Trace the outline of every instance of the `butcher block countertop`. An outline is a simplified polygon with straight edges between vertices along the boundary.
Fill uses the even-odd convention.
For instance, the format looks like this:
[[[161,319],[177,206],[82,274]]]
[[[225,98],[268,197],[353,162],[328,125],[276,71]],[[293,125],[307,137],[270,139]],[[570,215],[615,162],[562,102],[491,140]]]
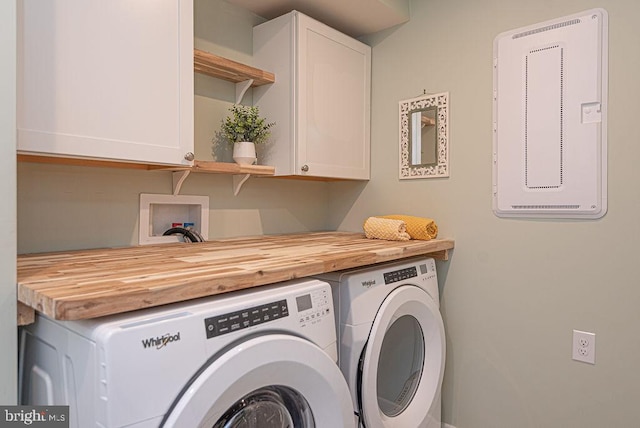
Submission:
[[[347,232],[313,232],[295,234],[258,236],[215,240],[199,243],[182,243],[20,255],[17,262],[19,317],[19,324],[32,323],[33,309],[59,321],[93,318],[243,289],[334,271],[421,255],[425,255],[444,260],[448,259],[448,250],[454,249],[454,241],[450,239],[395,241],[365,239],[364,234]]]

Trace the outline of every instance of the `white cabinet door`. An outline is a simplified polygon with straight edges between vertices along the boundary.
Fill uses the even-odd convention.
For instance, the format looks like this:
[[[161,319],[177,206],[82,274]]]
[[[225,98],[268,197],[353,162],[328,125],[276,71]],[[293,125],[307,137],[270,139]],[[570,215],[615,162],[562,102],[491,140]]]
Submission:
[[[277,81],[272,85],[254,89],[254,100],[263,115],[270,121],[276,121],[271,146],[265,149],[264,164],[276,166],[276,175],[297,175],[319,177],[353,179],[370,179],[370,99],[371,49],[366,45],[306,16],[295,11],[254,28],[254,60],[257,66],[274,71]]]
[[[184,155],[193,151],[193,0],[108,0],[24,0],[19,3],[18,68],[18,151],[23,153],[169,164],[189,164]]]

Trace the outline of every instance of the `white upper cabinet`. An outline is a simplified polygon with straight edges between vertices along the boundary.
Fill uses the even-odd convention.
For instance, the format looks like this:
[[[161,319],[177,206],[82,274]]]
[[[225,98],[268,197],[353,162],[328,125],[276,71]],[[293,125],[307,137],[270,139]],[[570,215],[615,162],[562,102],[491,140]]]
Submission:
[[[298,12],[294,11],[254,28],[254,61],[256,66],[273,71],[276,76],[275,84],[254,89],[254,102],[268,121],[276,121],[271,141],[264,150],[263,163],[275,166],[277,175],[286,175],[350,179],[370,179],[370,103],[371,53],[370,47]]]
[[[18,149],[20,153],[177,165],[191,165],[189,152],[193,152],[193,0],[108,0],[23,0],[19,3],[18,68]]]

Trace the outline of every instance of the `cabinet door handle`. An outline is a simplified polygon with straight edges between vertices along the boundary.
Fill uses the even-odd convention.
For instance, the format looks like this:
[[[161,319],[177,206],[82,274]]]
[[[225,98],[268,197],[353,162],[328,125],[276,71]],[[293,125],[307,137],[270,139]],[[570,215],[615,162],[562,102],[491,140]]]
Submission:
[[[193,161],[195,158],[194,154],[192,152],[188,152],[184,155],[184,159],[188,161]]]
[[[304,172],[308,172],[309,170],[309,169],[308,165],[303,165],[301,168],[302,171]]]

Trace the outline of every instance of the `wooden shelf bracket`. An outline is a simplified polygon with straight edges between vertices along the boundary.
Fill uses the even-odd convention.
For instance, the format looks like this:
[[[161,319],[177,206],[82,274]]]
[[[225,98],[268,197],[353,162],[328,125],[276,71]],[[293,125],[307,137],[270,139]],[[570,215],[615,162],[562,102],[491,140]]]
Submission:
[[[271,166],[259,165],[242,165],[234,163],[203,161],[196,160],[192,167],[173,169],[169,167],[158,166],[153,169],[157,170],[166,169],[173,171],[172,179],[173,183],[173,195],[179,195],[183,183],[191,172],[198,173],[209,173],[228,174],[232,175],[234,195],[238,195],[240,190],[243,185],[252,175],[265,176],[272,176],[275,172],[275,168]]]

